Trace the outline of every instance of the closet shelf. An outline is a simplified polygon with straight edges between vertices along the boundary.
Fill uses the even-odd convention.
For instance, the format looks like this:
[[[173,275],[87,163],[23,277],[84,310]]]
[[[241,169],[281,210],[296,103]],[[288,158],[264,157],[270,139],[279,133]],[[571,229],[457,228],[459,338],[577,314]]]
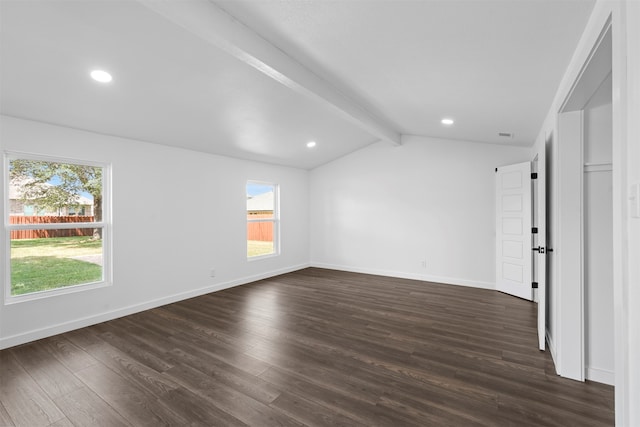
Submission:
[[[585,162],[584,165],[584,172],[595,172],[612,171],[612,162]]]

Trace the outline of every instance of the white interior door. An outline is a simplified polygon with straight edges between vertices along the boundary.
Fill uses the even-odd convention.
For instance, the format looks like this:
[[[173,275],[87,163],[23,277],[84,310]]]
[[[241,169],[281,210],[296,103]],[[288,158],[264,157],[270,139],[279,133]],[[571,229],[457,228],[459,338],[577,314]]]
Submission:
[[[533,182],[534,196],[533,217],[534,215],[533,227],[537,229],[537,233],[533,234],[533,248],[539,249],[533,252],[534,262],[534,279],[537,284],[537,298],[538,308],[537,321],[539,344],[539,350],[545,350],[546,326],[546,263],[548,252],[546,245],[547,228],[546,221],[546,154],[544,144],[534,159],[535,171],[537,177]]]
[[[517,164],[496,168],[496,289],[503,292],[528,300],[532,300],[532,236],[531,232],[532,214],[531,199],[532,195],[531,182],[531,162]]]

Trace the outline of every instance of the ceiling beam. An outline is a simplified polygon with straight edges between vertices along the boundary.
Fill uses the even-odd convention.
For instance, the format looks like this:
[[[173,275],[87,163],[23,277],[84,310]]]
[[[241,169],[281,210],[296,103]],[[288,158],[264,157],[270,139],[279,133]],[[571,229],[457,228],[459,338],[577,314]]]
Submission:
[[[373,136],[396,145],[401,145],[401,135],[381,118],[377,117],[342,93],[329,83],[295,60],[285,52],[269,42],[241,22],[209,0],[192,0],[186,1],[164,0],[137,0],[142,4],[172,22],[182,27],[194,35],[223,50],[275,80],[299,93],[322,102]]]

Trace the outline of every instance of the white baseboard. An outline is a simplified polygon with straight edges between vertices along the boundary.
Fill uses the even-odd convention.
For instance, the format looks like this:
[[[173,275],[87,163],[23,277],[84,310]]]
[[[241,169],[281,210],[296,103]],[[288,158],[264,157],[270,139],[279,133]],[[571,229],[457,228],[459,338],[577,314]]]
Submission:
[[[613,386],[615,385],[615,375],[613,371],[605,370],[591,367],[587,367],[585,374],[585,379],[592,381],[601,383]],[[548,329],[546,333],[546,338],[548,345],[556,370],[556,374],[560,375],[557,362],[556,348],[549,334]]]
[[[611,371],[595,368],[587,367],[586,372],[586,379],[592,381],[602,383],[613,386],[615,385],[615,375],[613,371]]]
[[[312,262],[310,266],[320,268],[359,273],[375,275],[388,277],[392,277],[432,282],[446,284],[464,286],[478,288],[495,290],[495,283],[470,280],[450,277],[401,272],[389,270],[382,270],[324,263]]]
[[[268,278],[291,272],[296,271],[309,267],[307,263],[262,273],[257,275],[248,276],[230,281],[169,296],[157,299],[86,317],[6,337],[0,338],[0,350],[44,338],[78,329],[140,312],[195,297]]]

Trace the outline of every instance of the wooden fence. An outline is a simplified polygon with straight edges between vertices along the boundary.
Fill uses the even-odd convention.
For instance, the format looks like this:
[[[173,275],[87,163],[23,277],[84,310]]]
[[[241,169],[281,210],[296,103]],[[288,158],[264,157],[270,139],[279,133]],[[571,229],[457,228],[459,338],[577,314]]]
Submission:
[[[86,236],[93,236],[94,228],[73,228],[71,229],[62,229],[44,230],[40,229],[20,230],[15,230],[11,231],[11,240],[63,237]],[[94,216],[10,216],[10,224],[37,224],[90,222],[94,222]]]
[[[85,236],[93,236],[94,228],[72,228],[73,229],[33,230],[17,230],[11,231],[11,240],[62,237]],[[94,216],[10,216],[10,224],[74,223],[79,222],[94,222]],[[247,223],[247,239],[259,241],[273,241],[273,222],[267,221],[265,222],[251,222]],[[250,219],[267,218],[271,218],[273,215],[265,214],[250,215]]]
[[[247,240],[260,241],[273,241],[273,222],[269,221],[263,222],[247,222]],[[273,214],[264,214],[260,213],[256,214],[252,213],[248,213],[248,219],[270,218],[269,219],[273,218]]]

